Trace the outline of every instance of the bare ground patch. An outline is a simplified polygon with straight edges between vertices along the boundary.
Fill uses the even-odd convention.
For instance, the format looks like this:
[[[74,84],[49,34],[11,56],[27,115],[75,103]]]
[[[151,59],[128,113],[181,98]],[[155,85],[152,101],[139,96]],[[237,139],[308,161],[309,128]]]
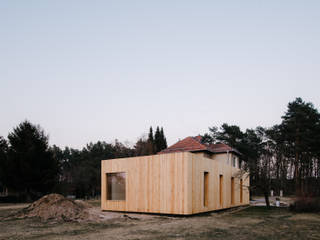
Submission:
[[[0,239],[44,239],[48,240],[57,239],[86,239],[90,240],[109,239],[143,239],[147,240],[168,239],[219,239],[228,240],[235,239],[239,240],[250,239],[283,239],[287,240],[304,239],[320,239],[320,215],[314,214],[298,214],[292,213],[285,209],[273,209],[269,211],[262,207],[252,207],[236,213],[212,213],[188,217],[176,217],[153,215],[129,214],[105,212],[100,212],[98,207],[91,208],[107,217],[102,221],[80,222],[61,222],[41,221],[36,218],[27,218],[21,219],[1,217],[6,214],[11,214],[17,209],[5,210],[0,210],[0,235]]]

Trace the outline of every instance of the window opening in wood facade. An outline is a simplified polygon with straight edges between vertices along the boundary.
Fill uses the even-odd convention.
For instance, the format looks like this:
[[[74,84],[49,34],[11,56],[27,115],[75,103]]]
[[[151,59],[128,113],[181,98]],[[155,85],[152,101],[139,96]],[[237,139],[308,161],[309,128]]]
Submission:
[[[203,198],[204,202],[203,203],[206,208],[208,205],[208,193],[209,185],[208,187],[209,183],[209,174],[208,172],[204,172],[204,191],[203,191],[204,193]]]
[[[235,200],[234,197],[235,197],[234,194],[235,196],[234,191],[235,191],[234,184],[234,177],[232,177],[231,180],[231,205],[233,205],[235,201],[233,200]]]
[[[244,180],[240,179],[240,203],[243,203],[243,181]]]
[[[219,201],[221,208],[223,205],[223,175],[219,175]]]
[[[119,172],[115,173],[108,173],[106,174],[107,184],[107,200],[126,200],[126,173],[124,172]]]

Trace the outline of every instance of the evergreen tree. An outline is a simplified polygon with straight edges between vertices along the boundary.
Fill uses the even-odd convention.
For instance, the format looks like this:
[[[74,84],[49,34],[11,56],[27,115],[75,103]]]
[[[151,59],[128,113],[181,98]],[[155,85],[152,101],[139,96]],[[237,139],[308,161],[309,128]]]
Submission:
[[[215,141],[212,136],[213,135],[209,133],[205,133],[202,137],[201,139],[201,143],[210,144],[214,144],[215,142]],[[211,129],[210,127],[209,129]]]
[[[303,180],[313,175],[313,159],[319,156],[320,134],[320,115],[317,109],[315,109],[312,103],[306,103],[300,98],[296,98],[295,101],[289,103],[287,112],[282,117],[283,120],[280,127],[287,149],[287,157],[291,159],[291,163],[294,168],[294,178],[296,181],[296,194],[303,194],[306,190],[304,186],[306,182]]]
[[[167,148],[167,140],[165,136],[163,131],[163,127],[161,127],[160,134],[160,143],[161,141],[160,147],[160,151]]]
[[[152,153],[154,152],[150,153],[150,143],[147,139],[141,138],[139,138],[134,147],[135,154],[133,155],[138,156],[144,156],[154,154]],[[152,152],[153,150],[153,145],[152,147]]]
[[[51,191],[56,183],[58,174],[58,164],[55,160],[52,153],[49,148],[48,143],[48,137],[40,127],[41,126],[36,126],[27,121],[24,121],[17,126],[8,136],[9,143],[7,172],[7,176],[4,183],[6,186],[20,193],[24,193],[28,200],[38,197],[43,194]]]
[[[315,196],[320,195],[320,191],[318,186],[320,173],[320,114],[316,108],[310,103],[304,102],[300,97],[289,103],[287,110],[282,118],[282,123],[267,129],[260,127],[253,129],[248,129],[243,133],[238,126],[233,125],[223,124],[220,129],[215,127],[209,128],[210,132],[206,134],[203,140],[206,143],[223,142],[237,149],[242,153],[241,158],[244,162],[243,166],[250,172],[250,181],[251,189],[256,189],[265,195],[266,201],[268,204],[268,195],[271,188],[275,190],[285,189],[290,192],[290,187],[293,178],[297,195]],[[295,190],[292,188],[291,193]]]
[[[153,131],[152,127],[150,127],[149,134],[148,133],[148,138],[147,142],[145,146],[146,150],[146,155],[151,155],[155,153],[156,151],[155,141],[153,133]]]
[[[155,153],[159,152],[160,150],[161,152],[161,135],[160,131],[159,126],[157,126],[154,139]]]
[[[168,148],[167,147],[167,141],[165,136],[164,133],[163,127],[162,126],[160,132],[161,146],[161,150]]]
[[[4,186],[4,182],[6,181],[7,175],[7,167],[8,161],[7,157],[8,147],[7,141],[2,137],[0,135],[0,191],[2,191],[2,189]]]
[[[148,141],[153,144],[154,142],[153,130],[152,127],[150,127],[148,137]]]

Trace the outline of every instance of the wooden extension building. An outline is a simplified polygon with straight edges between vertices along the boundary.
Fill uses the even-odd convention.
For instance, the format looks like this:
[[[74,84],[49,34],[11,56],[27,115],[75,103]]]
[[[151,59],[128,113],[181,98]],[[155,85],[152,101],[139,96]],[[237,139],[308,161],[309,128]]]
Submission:
[[[180,141],[156,155],[105,160],[102,161],[101,172],[101,210],[151,213],[188,215],[249,204],[249,179],[248,174],[240,174],[239,159],[241,155],[238,151],[224,144],[205,144],[201,143],[201,137],[188,137]]]

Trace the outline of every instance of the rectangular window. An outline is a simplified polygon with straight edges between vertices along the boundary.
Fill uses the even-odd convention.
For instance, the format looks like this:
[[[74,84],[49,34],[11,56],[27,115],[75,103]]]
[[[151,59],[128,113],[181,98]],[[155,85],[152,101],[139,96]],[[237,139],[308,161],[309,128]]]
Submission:
[[[107,200],[125,200],[126,198],[126,173],[124,172],[119,172],[117,173],[107,173]]]
[[[223,175],[219,175],[219,201],[221,208],[223,205]]]
[[[209,183],[209,174],[208,172],[204,172],[204,190],[203,188],[204,192],[203,198],[204,202],[203,203],[205,207],[208,206],[208,189],[209,185],[208,187]]]
[[[243,203],[243,181],[244,180],[240,179],[240,202]]]
[[[234,155],[232,158],[232,166],[235,167],[236,167],[236,157]]]
[[[235,191],[234,186],[234,177],[232,177],[231,180],[231,205],[233,205],[235,201],[233,200],[235,200],[234,197],[234,189]]]

